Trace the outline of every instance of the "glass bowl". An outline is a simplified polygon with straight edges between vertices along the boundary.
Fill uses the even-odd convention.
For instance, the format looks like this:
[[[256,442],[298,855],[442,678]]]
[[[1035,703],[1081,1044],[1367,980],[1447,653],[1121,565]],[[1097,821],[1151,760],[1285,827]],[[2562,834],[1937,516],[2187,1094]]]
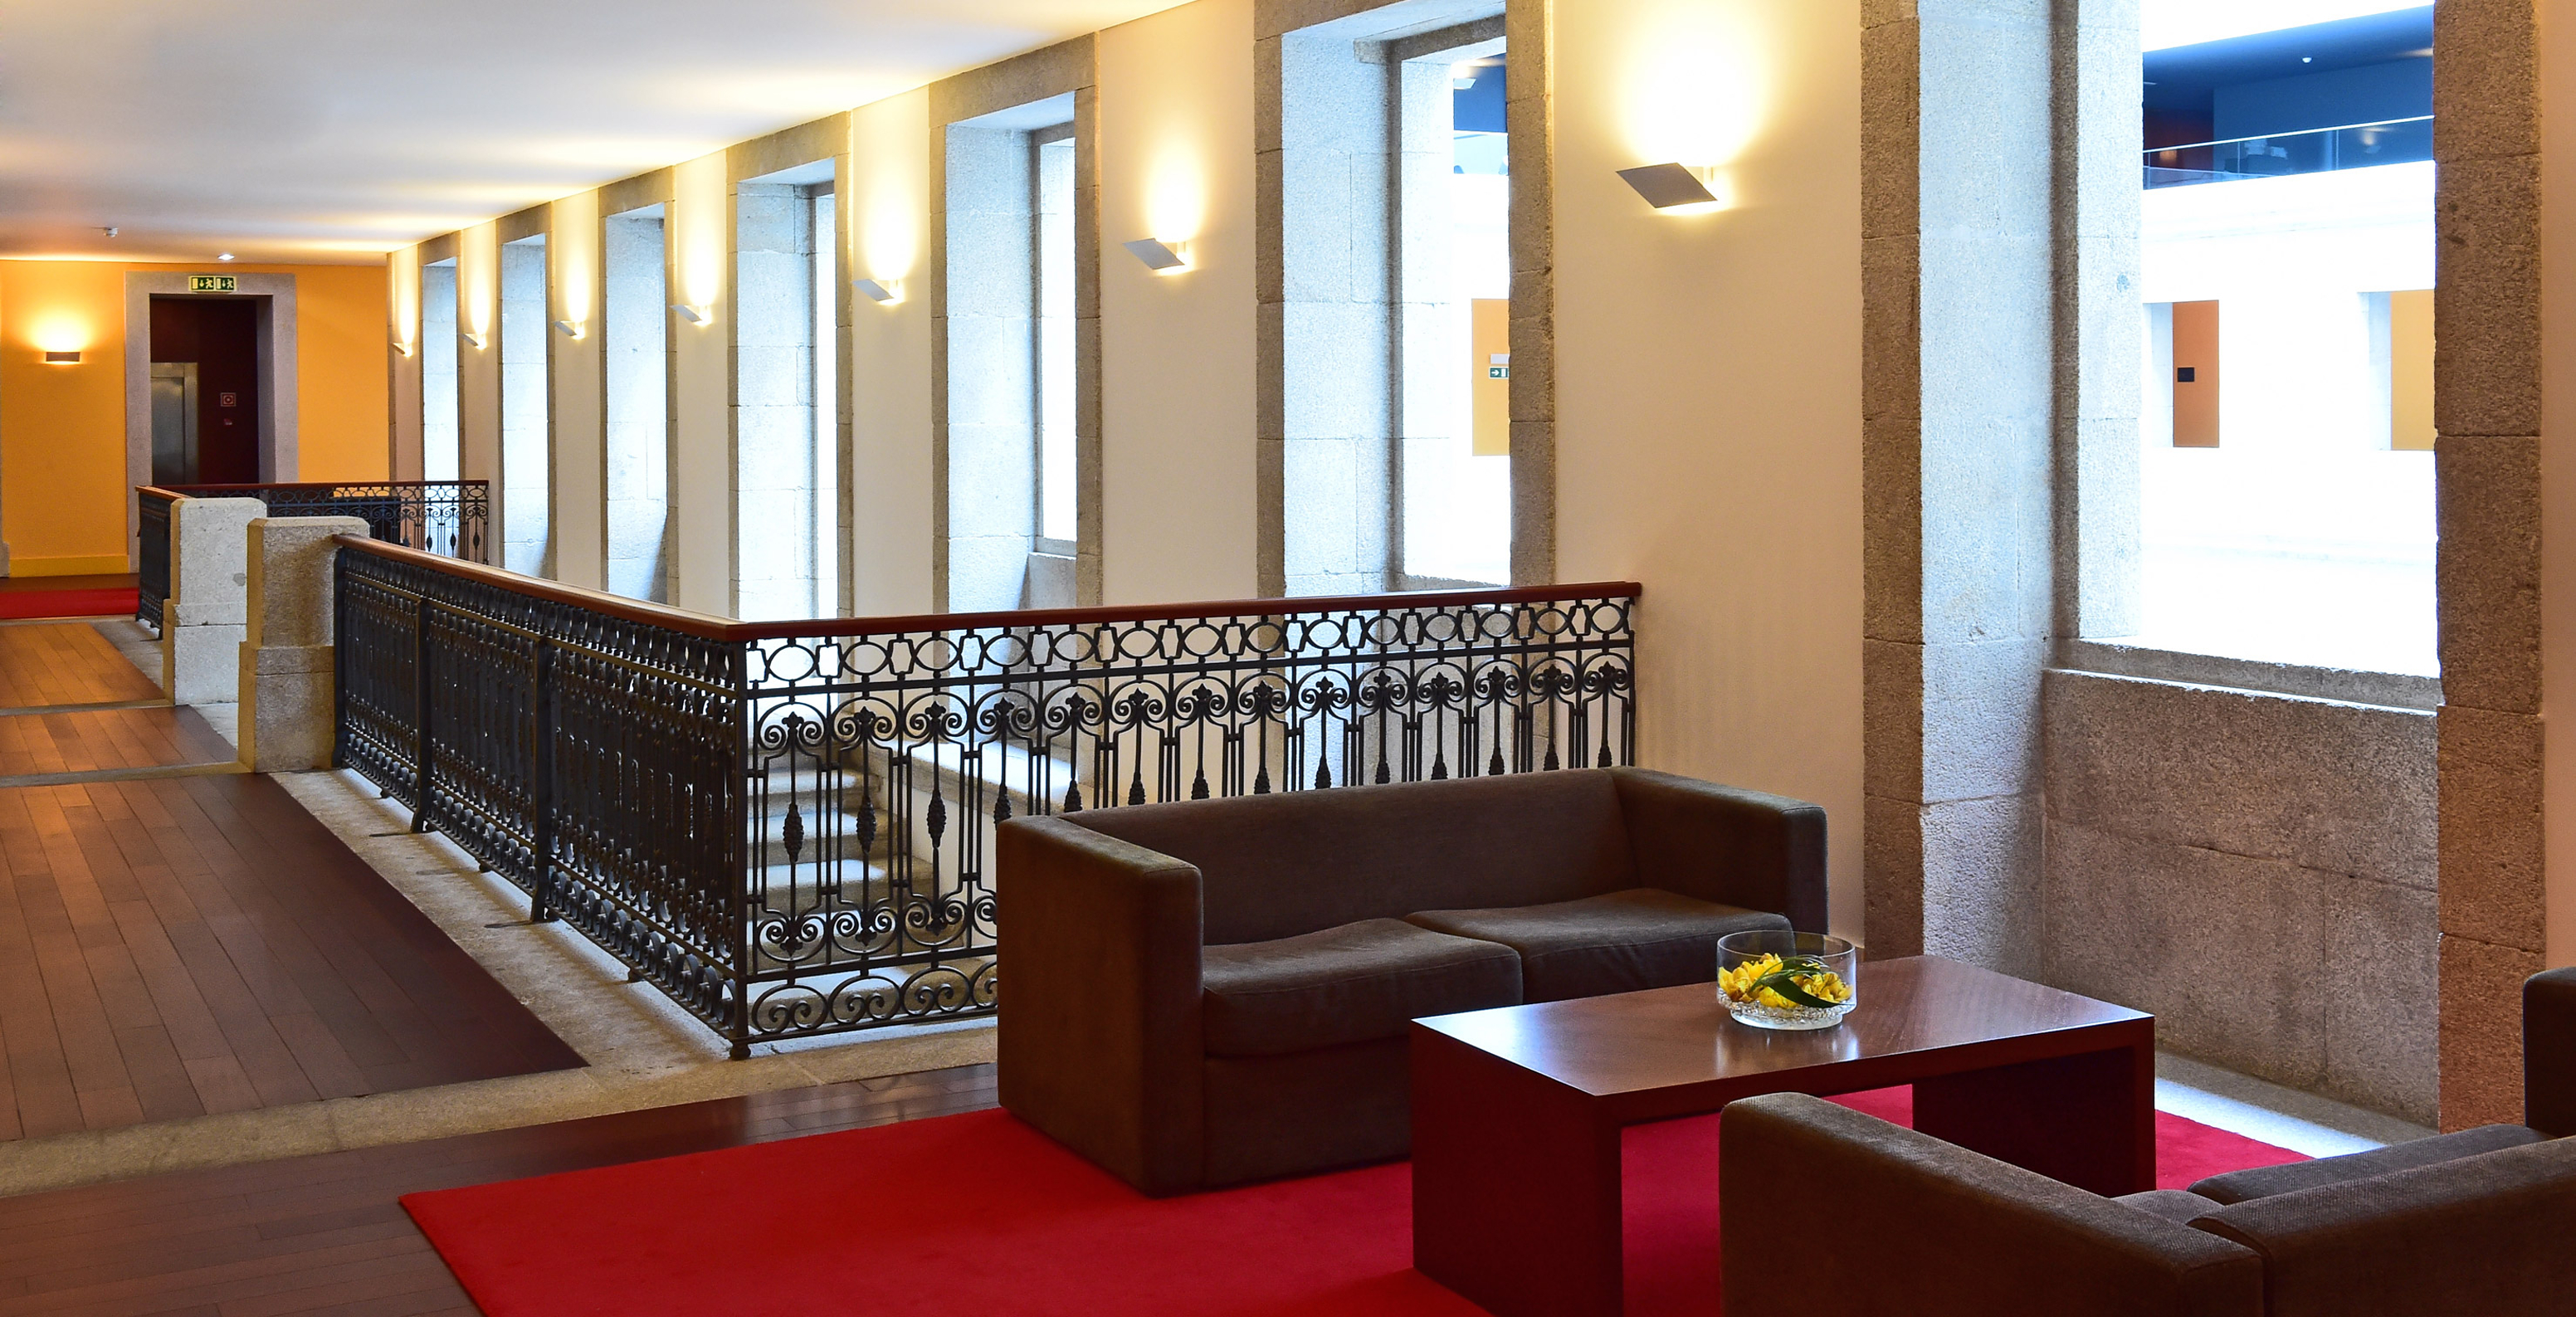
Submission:
[[[1725,935],[1717,943],[1718,993],[1735,1019],[1750,1026],[1779,1030],[1812,1030],[1837,1025],[1856,1003],[1856,952],[1851,942],[1831,935],[1761,929]]]

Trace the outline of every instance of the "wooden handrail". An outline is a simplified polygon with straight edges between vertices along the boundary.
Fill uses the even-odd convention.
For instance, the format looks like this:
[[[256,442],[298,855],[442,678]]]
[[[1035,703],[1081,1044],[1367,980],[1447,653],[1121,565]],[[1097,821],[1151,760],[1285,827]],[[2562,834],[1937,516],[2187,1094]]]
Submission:
[[[745,622],[558,583],[358,536],[335,537],[343,549],[362,552],[537,598],[583,607],[625,620],[717,641],[729,642],[1148,621],[1200,617],[1272,616],[1345,611],[1376,611],[1484,604],[1530,603],[1591,598],[1637,598],[1644,590],[1637,582],[1606,582],[1326,597],[1310,597],[868,618],[833,618],[767,622]]]
[[[473,486],[489,486],[488,479],[462,479],[450,481],[353,480],[288,482],[194,484],[173,488],[150,485],[137,487],[138,492],[153,493],[172,498],[203,496],[196,491],[228,492],[291,489],[331,489],[351,487],[442,485]]]

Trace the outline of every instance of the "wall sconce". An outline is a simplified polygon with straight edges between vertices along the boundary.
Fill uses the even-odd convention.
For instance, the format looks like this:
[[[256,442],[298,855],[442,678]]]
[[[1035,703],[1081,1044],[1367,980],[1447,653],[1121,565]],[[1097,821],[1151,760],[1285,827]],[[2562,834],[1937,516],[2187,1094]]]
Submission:
[[[702,325],[708,323],[712,317],[706,307],[688,304],[673,304],[670,309],[690,323]]]
[[[487,336],[484,332],[470,331],[462,331],[460,335],[469,345],[478,350],[482,350],[486,346]]]
[[[1152,238],[1127,241],[1122,245],[1156,274],[1167,274],[1177,270],[1190,268],[1187,242],[1168,243]]]
[[[866,278],[859,278],[852,281],[853,287],[863,295],[880,304],[889,305],[900,303],[903,299],[903,286],[900,280],[881,280]]]
[[[82,354],[78,351],[46,350],[43,354],[43,361],[48,364],[80,364]]]
[[[571,320],[556,320],[552,322],[554,329],[569,339],[579,340],[584,336],[584,323]]]
[[[1618,170],[1618,175],[1652,207],[1658,210],[1719,204],[1721,199],[1709,185],[1715,171],[1696,170],[1678,163],[1663,163]]]
[[[405,341],[396,341],[392,345],[397,354],[407,358],[413,356],[415,349],[413,344]]]

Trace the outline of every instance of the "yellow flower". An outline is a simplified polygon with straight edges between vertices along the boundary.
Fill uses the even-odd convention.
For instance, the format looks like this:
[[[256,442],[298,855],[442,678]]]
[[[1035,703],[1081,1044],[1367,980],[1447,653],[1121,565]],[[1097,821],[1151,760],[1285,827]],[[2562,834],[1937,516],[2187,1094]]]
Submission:
[[[1729,999],[1740,1002],[1751,1001],[1773,1008],[1788,1009],[1800,1006],[1771,988],[1755,986],[1763,979],[1782,970],[1783,962],[1777,954],[1767,954],[1719,973],[1719,985]],[[1853,990],[1835,972],[1797,974],[1792,981],[1815,998],[1839,1004],[1850,1000]]]

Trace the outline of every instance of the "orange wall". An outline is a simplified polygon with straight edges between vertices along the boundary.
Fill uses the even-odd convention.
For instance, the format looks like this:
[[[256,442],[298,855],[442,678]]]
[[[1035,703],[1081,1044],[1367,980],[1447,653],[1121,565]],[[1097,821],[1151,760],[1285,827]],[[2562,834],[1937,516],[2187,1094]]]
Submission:
[[[15,576],[124,570],[125,556],[124,277],[129,270],[289,273],[297,276],[299,478],[309,480],[379,480],[387,478],[386,294],[381,266],[178,266],[76,261],[0,261],[0,538],[8,542]],[[77,366],[47,366],[40,359],[47,348],[77,348],[84,356]]]

